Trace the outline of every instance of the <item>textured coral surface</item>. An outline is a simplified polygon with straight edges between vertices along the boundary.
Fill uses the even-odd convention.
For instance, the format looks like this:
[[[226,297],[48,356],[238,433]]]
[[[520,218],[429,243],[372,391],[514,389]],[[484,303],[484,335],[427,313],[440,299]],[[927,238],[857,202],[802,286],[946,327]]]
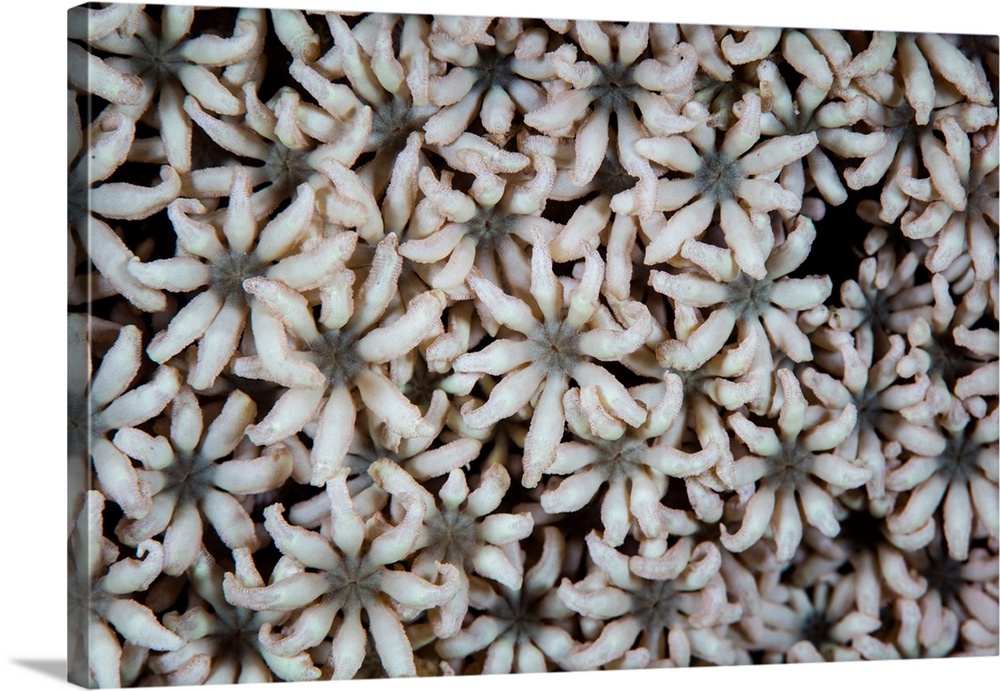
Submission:
[[[996,655],[1000,652],[998,165],[998,36],[205,8],[94,3],[68,11],[68,337],[70,678],[83,686],[112,687]]]

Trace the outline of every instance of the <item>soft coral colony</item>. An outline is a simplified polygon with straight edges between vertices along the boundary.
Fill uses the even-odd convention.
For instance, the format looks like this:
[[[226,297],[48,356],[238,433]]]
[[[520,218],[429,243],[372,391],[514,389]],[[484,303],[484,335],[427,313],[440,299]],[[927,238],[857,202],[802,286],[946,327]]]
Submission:
[[[96,3],[69,11],[69,338],[71,678],[98,687],[984,655],[1000,653],[998,471],[998,37],[555,20],[222,9]]]

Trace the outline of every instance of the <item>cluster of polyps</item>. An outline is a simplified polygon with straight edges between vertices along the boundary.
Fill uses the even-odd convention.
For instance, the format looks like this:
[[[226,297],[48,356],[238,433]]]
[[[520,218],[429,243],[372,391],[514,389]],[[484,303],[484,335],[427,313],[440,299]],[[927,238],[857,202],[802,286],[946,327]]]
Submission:
[[[71,663],[75,680],[99,686],[482,673],[997,653],[998,643],[998,359],[996,38],[683,25],[109,5],[70,11],[69,294],[72,606],[82,640]]]

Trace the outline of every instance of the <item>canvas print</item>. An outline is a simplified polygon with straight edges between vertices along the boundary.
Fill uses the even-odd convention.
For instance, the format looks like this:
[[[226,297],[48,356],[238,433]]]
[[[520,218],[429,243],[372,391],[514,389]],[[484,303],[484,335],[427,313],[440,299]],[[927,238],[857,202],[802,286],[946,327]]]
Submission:
[[[998,474],[998,36],[552,19],[90,3],[68,12],[68,596],[70,679],[81,686],[112,687],[906,659],[998,654]]]

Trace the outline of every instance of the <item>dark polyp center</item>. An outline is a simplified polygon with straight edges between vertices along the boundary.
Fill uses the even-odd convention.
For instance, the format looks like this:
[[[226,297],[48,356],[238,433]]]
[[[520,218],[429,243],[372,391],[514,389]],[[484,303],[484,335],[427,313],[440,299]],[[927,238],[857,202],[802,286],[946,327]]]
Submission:
[[[514,591],[514,592],[505,599],[499,602],[492,614],[498,618],[510,622],[516,637],[530,637],[531,633],[530,628],[540,620],[537,600],[527,597],[524,590]]]
[[[825,612],[814,610],[807,614],[800,626],[800,636],[802,640],[810,641],[819,651],[825,644],[830,643],[830,630],[831,626],[826,617]]]
[[[863,324],[870,324],[875,333],[880,335],[886,333],[885,324],[890,313],[887,296],[881,291],[876,291],[875,294],[868,299],[864,308],[863,307],[864,319]]]
[[[374,439],[369,440],[370,446],[366,444],[367,448],[363,449],[360,454],[351,454],[351,461],[347,462],[352,469],[367,475],[367,470],[369,466],[379,460],[387,459],[397,464],[401,463],[401,458],[397,452],[385,448]]]
[[[597,442],[601,454],[599,462],[601,469],[610,481],[620,478],[630,478],[641,464],[642,454],[646,447],[644,442],[633,440],[623,436],[616,440]]]
[[[427,120],[429,116],[418,114],[407,102],[393,97],[377,107],[373,108],[371,133],[369,137],[367,150],[378,152],[382,150],[401,151],[405,146],[407,138],[411,132],[419,130]]]
[[[739,317],[753,318],[758,316],[770,302],[770,296],[772,288],[772,281],[765,279],[759,281],[744,273],[740,273],[733,281],[727,284],[728,292],[727,303],[730,309],[734,309]]]
[[[949,439],[943,452],[937,458],[938,471],[951,481],[965,481],[975,475],[978,467],[977,463],[980,447],[966,438],[965,434]]]
[[[367,602],[379,597],[381,576],[381,566],[368,564],[363,560],[357,557],[345,557],[342,562],[344,568],[326,572],[327,577],[331,587],[331,594],[344,598],[344,610],[356,607],[364,607]]]
[[[703,392],[703,386],[706,380],[713,378],[703,367],[698,369],[686,371],[684,370],[669,370],[680,378],[682,384],[683,400],[688,401],[691,394],[699,394]]]
[[[472,67],[478,78],[474,87],[477,91],[485,91],[492,87],[497,86],[505,90],[516,77],[511,68],[512,55],[503,55],[494,49],[481,49],[479,53],[479,59],[476,65]]]
[[[721,152],[710,152],[703,155],[702,160],[702,165],[696,173],[694,179],[700,193],[705,197],[721,202],[734,198],[736,189],[743,176],[742,168],[739,162],[731,157]]]
[[[479,544],[476,535],[474,519],[459,510],[450,508],[442,511],[435,516],[426,520],[426,524],[429,534],[429,543],[437,554],[441,555],[440,561],[458,565],[464,564]]]
[[[535,331],[531,338],[534,362],[550,372],[559,372],[569,374],[580,358],[578,347],[579,336],[577,330],[564,322],[547,322]]]
[[[90,431],[90,414],[89,397],[69,395],[67,403],[68,420],[68,450],[70,455],[78,455],[87,451]]]
[[[733,106],[741,101],[744,95],[748,93],[759,93],[759,82],[755,77],[748,80],[745,74],[736,73],[730,81],[720,81],[706,74],[702,74],[700,69],[694,80],[695,95],[694,100],[704,105],[711,114],[708,124],[714,127],[720,127],[727,129],[737,120],[733,111]]]
[[[255,624],[252,611],[240,608],[224,608],[216,612],[218,618],[222,625],[219,635],[222,650],[219,652],[234,658],[239,659],[245,651],[254,651],[258,649],[259,624]]]
[[[262,272],[262,263],[251,254],[233,252],[224,256],[216,263],[211,266],[210,273],[212,288],[217,291],[225,298],[234,295],[242,297],[245,303],[249,304],[249,297],[243,289],[243,281],[247,278],[259,276]]]
[[[342,462],[351,470],[347,484],[349,492],[352,497],[373,485],[374,481],[368,472],[371,465],[380,459],[387,459],[397,464],[401,464],[402,460],[398,453],[385,449],[379,444],[373,442],[372,446],[356,454],[352,452]]]
[[[642,586],[632,594],[633,603],[632,612],[642,623],[647,628],[670,628],[676,624],[679,617],[674,599],[675,592],[669,581],[654,581],[644,581]]]
[[[67,209],[69,223],[77,229],[84,243],[88,242],[88,230],[86,226],[86,220],[89,214],[89,189],[84,175],[69,175],[67,194]]]
[[[214,465],[213,461],[205,460],[196,455],[176,455],[174,461],[162,471],[167,478],[164,487],[164,491],[174,491],[178,493],[178,504],[189,503],[195,503],[207,494],[214,486],[212,479]]]
[[[991,174],[982,175],[978,171],[973,174],[968,184],[968,197],[967,208],[980,210],[984,214],[996,208],[997,204],[997,180],[996,167]]]
[[[167,51],[163,50],[163,44],[159,38],[140,38],[143,45],[146,49],[145,53],[134,56],[133,60],[137,61],[141,66],[141,72],[143,76],[150,76],[159,84],[177,80],[178,71],[183,59],[172,50]]]
[[[929,589],[937,591],[944,602],[957,594],[963,583],[961,572],[962,563],[952,559],[946,554],[932,553],[923,574],[927,580]]]
[[[273,185],[280,185],[286,198],[293,197],[296,187],[306,181],[315,170],[308,162],[309,150],[300,151],[291,149],[280,143],[274,143],[265,163],[266,178],[270,180]]]
[[[335,386],[351,382],[357,374],[365,365],[365,361],[358,355],[355,345],[357,339],[354,335],[339,330],[325,332],[323,341],[312,345],[313,352],[317,355],[319,360],[316,364],[331,386]]]
[[[640,89],[633,80],[631,66],[614,61],[604,65],[597,65],[600,73],[589,88],[598,107],[614,110],[628,105],[632,99],[631,96]]]
[[[768,469],[763,482],[775,489],[783,488],[792,489],[798,486],[806,479],[814,457],[811,453],[801,448],[795,439],[791,441],[782,443],[779,453],[765,459]]]
[[[857,417],[856,430],[859,431],[873,429],[883,412],[882,406],[879,400],[879,393],[866,388],[853,397],[853,401],[857,411]]]
[[[914,124],[915,112],[911,105],[908,102],[904,101],[892,109],[889,124],[890,128],[908,127]]]
[[[910,146],[917,146],[918,135],[926,126],[917,125],[915,121],[915,111],[909,103],[905,101],[892,109],[890,119],[890,125],[887,133],[890,137],[898,140]]]
[[[504,213],[495,206],[488,208],[478,208],[476,214],[468,221],[464,225],[466,235],[472,238],[477,244],[487,249],[493,247],[499,239],[509,234],[513,226],[513,216]]]
[[[71,549],[70,559],[76,562],[69,565],[67,585],[67,603],[68,611],[74,619],[85,626],[89,623],[88,619],[96,612],[101,612],[101,605],[114,598],[98,584],[100,573],[92,582],[89,577],[86,564],[87,554],[86,547],[75,552]],[[84,537],[77,534],[75,537]]]

